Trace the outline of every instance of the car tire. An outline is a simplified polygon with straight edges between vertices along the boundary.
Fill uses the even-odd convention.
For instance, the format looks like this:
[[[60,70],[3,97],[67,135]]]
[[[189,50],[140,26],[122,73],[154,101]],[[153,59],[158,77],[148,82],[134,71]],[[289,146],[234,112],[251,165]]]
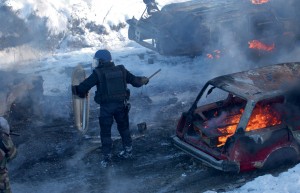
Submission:
[[[265,161],[263,166],[262,168],[263,170],[267,170],[280,167],[288,164],[292,164],[296,163],[298,159],[298,155],[295,149],[291,147],[284,147],[277,150],[276,150],[269,155]]]

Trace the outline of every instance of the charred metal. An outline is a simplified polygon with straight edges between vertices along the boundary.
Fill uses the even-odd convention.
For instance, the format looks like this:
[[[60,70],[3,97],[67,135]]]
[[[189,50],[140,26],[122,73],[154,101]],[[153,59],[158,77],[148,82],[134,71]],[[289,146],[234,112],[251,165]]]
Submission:
[[[300,155],[299,124],[295,124],[299,119],[300,107],[297,100],[292,100],[295,93],[300,75],[300,63],[286,63],[282,64],[272,65],[247,71],[217,77],[207,82],[200,92],[192,106],[188,112],[183,114],[178,124],[174,140],[175,146],[212,167],[224,171],[233,171],[235,172],[253,170],[259,168],[269,168],[287,162],[294,162],[299,161]],[[281,156],[283,152],[285,156]]]
[[[15,118],[19,120],[25,119],[29,117],[41,115],[42,112],[40,108],[40,103],[43,96],[43,80],[41,76],[31,75],[27,75],[19,73],[12,71],[0,71],[0,87],[2,88],[0,94],[0,115],[3,116]]]
[[[210,58],[214,58],[213,54],[209,54],[207,50],[223,49],[228,46],[223,39],[231,39],[238,47],[244,51],[250,56],[255,52],[263,53],[282,48],[289,49],[299,40],[300,32],[297,20],[299,13],[295,8],[300,6],[297,0],[282,1],[268,1],[261,3],[246,1],[228,1],[224,2],[216,1],[190,1],[166,5],[160,10],[156,8],[153,12],[149,11],[149,7],[145,9],[140,19],[133,18],[126,21],[129,25],[128,36],[130,40],[133,40],[143,46],[158,52],[163,55],[194,55],[206,54]],[[220,57],[219,52],[215,57]]]

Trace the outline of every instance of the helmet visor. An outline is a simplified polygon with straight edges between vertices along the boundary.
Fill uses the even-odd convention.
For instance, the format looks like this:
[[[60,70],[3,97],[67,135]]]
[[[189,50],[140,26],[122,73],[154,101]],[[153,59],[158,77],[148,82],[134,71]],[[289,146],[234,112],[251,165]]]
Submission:
[[[94,68],[98,67],[99,63],[99,59],[95,59],[94,57],[92,64],[93,69]]]

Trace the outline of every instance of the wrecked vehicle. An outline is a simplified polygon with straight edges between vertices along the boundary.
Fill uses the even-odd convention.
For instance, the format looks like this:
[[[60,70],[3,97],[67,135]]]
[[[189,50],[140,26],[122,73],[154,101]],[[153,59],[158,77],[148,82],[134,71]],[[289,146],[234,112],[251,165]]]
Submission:
[[[299,27],[298,23],[299,13],[296,9],[299,5],[299,1],[295,0],[280,1],[258,0],[250,0],[240,1],[230,0],[221,2],[217,1],[194,0],[185,2],[166,5],[159,10],[157,6],[153,8],[148,6],[145,10],[140,19],[133,18],[126,21],[129,25],[128,34],[128,38],[142,45],[163,55],[187,55],[192,56],[210,53],[211,51],[216,50],[222,51],[235,46],[240,50],[244,51],[255,52],[269,53],[276,49],[283,47],[290,48],[299,38]]]
[[[41,76],[33,75],[29,75],[23,74],[13,71],[6,71],[0,70],[0,85],[1,89],[0,94],[0,116],[11,117],[15,118],[19,121],[26,119],[30,116],[42,116],[42,110],[40,106],[41,100],[43,96],[43,80]]]
[[[300,79],[300,63],[289,63],[273,65],[242,72],[221,76],[208,81],[202,89],[188,112],[183,113],[177,125],[176,134],[173,138],[175,146],[211,167],[223,171],[237,172],[258,169],[268,169],[282,165],[288,162],[297,162],[300,157],[300,109],[298,89],[296,89],[294,94],[288,86]]]

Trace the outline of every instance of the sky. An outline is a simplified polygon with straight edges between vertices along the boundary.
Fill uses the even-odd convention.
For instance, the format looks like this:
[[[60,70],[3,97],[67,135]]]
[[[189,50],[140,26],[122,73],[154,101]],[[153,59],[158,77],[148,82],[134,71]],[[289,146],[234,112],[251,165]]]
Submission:
[[[132,71],[137,74],[152,74],[157,68],[162,68],[162,77],[172,79],[182,72],[184,73],[184,77],[189,77],[182,80],[184,83],[189,81],[190,76],[197,78],[201,78],[206,80],[222,73],[230,72],[230,69],[223,68],[221,67],[217,69],[209,65],[212,64],[205,59],[198,58],[194,59],[186,58],[166,58],[159,56],[156,63],[152,66],[146,65],[146,61],[139,59],[136,55],[150,51],[127,39],[127,27],[123,28],[119,31],[110,30],[111,26],[119,24],[134,16],[139,18],[145,7],[142,0],[128,0],[126,1],[116,0],[30,0],[7,0],[0,3],[11,7],[16,12],[18,17],[26,22],[34,15],[40,18],[44,18],[46,28],[49,36],[55,36],[61,34],[67,34],[65,39],[70,39],[83,38],[92,47],[69,51],[67,46],[62,49],[53,50],[50,54],[29,45],[23,45],[16,47],[10,48],[0,51],[0,69],[5,70],[16,68],[24,73],[36,73],[43,76],[44,80],[45,95],[56,95],[64,92],[68,92],[69,86],[69,76],[62,71],[66,67],[74,67],[81,62],[83,63],[90,62],[93,54],[99,48],[106,47],[112,50],[113,60],[124,63]],[[258,177],[252,181],[247,183],[241,187],[228,192],[229,193],[292,193],[299,192],[300,182],[300,164],[276,176],[269,175],[269,174]],[[68,34],[70,18],[77,18],[89,22],[105,26],[108,30],[108,34],[103,37],[93,32],[86,31],[84,37]],[[160,7],[171,2],[180,2],[185,0],[157,0]],[[177,62],[182,60],[183,66],[176,65],[172,68],[164,65],[167,63],[172,63],[173,60]],[[205,71],[207,68],[211,72],[203,74],[199,77],[192,72]],[[241,70],[245,67],[234,65],[235,70]],[[135,63],[143,63],[138,69]],[[197,64],[207,62],[200,68]],[[153,83],[160,81],[162,78],[157,78]],[[181,97],[188,99],[184,92]],[[171,80],[164,84],[172,84]],[[207,191],[207,193],[212,193],[215,191]],[[32,60],[36,61],[34,66]]]

